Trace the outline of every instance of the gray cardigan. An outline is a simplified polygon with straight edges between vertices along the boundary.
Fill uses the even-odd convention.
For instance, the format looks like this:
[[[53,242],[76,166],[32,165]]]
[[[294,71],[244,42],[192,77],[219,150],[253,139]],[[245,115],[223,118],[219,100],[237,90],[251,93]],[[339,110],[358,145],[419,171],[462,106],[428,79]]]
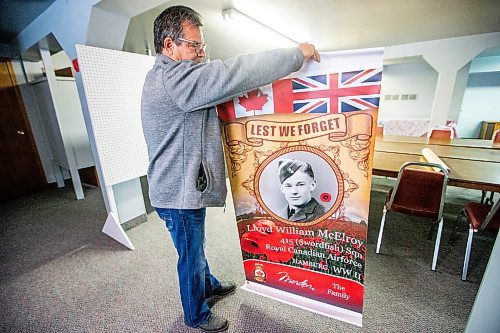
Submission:
[[[299,70],[303,63],[303,55],[298,47],[289,49],[279,49],[255,54],[241,55],[225,61],[216,60],[201,65],[191,61],[174,61],[163,55],[157,55],[155,64],[146,76],[142,95],[141,108],[142,126],[148,149],[150,163],[148,169],[149,194],[152,206],[160,208],[195,209],[212,206],[224,206],[226,195],[224,157],[222,148],[220,123],[215,110],[215,106],[251,90],[286,76],[295,71]],[[200,173],[205,175],[204,187],[196,186]]]

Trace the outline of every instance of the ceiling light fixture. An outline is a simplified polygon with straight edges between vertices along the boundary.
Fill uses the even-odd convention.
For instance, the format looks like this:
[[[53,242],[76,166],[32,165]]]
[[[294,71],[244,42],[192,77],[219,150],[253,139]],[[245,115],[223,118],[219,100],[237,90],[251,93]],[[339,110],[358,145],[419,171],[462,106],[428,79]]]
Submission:
[[[295,45],[299,44],[299,42],[270,27],[267,25],[254,19],[253,18],[242,13],[233,8],[229,8],[222,11],[222,15],[225,22],[236,22],[240,24],[250,25],[262,27],[274,34],[288,41],[293,43]]]

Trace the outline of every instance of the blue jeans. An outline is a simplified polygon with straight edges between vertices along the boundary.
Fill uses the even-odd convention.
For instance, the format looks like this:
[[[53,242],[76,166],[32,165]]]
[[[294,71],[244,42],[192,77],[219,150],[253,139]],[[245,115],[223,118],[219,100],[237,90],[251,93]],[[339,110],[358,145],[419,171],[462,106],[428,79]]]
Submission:
[[[205,235],[205,223],[206,209],[173,209],[155,208],[161,219],[165,221],[166,226],[169,231],[178,254],[178,259],[177,268],[179,280],[181,300],[184,313],[185,323],[190,326],[195,327],[206,322],[211,315],[211,311],[206,302],[206,298],[212,295],[212,292],[220,286],[220,282],[210,273],[209,266],[204,253]]]

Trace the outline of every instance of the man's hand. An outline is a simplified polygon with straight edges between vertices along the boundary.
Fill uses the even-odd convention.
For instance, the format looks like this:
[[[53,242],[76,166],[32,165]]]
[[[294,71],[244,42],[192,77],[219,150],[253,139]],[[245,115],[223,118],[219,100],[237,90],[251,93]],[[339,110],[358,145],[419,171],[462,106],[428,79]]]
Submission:
[[[300,43],[298,47],[299,47],[303,54],[304,58],[304,62],[310,61],[312,59],[318,62],[320,62],[320,56],[318,52],[313,45],[306,42],[304,43]]]

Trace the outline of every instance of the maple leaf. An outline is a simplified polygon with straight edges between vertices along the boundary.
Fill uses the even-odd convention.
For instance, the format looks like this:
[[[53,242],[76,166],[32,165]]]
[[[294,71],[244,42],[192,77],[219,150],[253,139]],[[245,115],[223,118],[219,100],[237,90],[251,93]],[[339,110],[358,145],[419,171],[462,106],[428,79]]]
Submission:
[[[243,106],[246,110],[247,112],[252,110],[257,111],[262,110],[263,106],[268,102],[267,94],[262,94],[261,90],[256,89],[258,90],[254,90],[247,93],[247,96],[239,97],[239,104]],[[260,97],[259,95],[260,92]]]

